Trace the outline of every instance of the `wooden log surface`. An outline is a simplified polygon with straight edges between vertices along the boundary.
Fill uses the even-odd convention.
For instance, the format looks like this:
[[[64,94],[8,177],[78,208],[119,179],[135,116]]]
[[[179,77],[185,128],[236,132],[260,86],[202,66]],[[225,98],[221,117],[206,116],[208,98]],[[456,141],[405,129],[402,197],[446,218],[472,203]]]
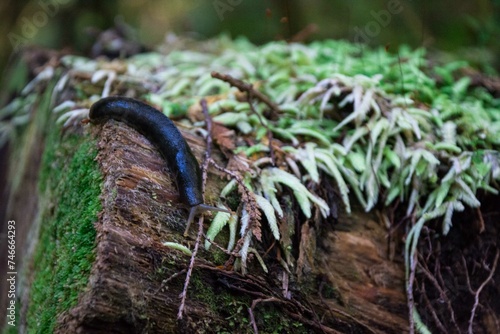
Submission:
[[[188,257],[161,244],[166,241],[178,242],[193,248],[193,237],[186,239],[182,237],[187,211],[179,207],[177,189],[166,164],[149,142],[136,132],[119,122],[111,121],[95,132],[100,139],[98,161],[104,176],[102,196],[103,210],[95,227],[97,231],[97,249],[88,289],[80,298],[77,306],[58,318],[58,332],[106,333],[112,331],[122,333],[218,332],[235,330],[228,325],[227,314],[217,313],[198,294],[204,293],[193,282],[188,294],[184,321],[176,320]],[[258,269],[251,275],[244,276],[216,267],[210,263],[210,254],[202,250],[195,272],[213,293],[222,289],[229,293],[234,300],[257,301],[255,317],[263,316],[262,306],[286,310],[280,316],[304,323],[309,330],[337,333],[363,332],[370,333],[403,333],[407,329],[405,301],[403,287],[403,265],[388,261],[386,247],[386,230],[371,214],[356,214],[352,216],[341,216],[339,225],[320,234],[320,230],[305,224],[301,236],[309,235],[310,242],[318,246],[306,246],[309,270],[305,270],[300,281],[291,276],[291,300],[283,297],[281,290],[283,283],[280,279],[281,268],[275,265],[276,270],[267,275]],[[199,159],[204,151],[204,142],[188,132],[182,131]],[[210,169],[206,198],[212,198],[221,176]],[[238,332],[252,332],[251,325],[240,323]],[[162,281],[172,276],[176,277],[162,285]],[[264,325],[261,318],[256,323]]]
[[[102,199],[104,208],[96,225],[97,235],[97,251],[96,260],[91,274],[89,291],[81,298],[79,305],[66,314],[61,316],[58,328],[61,333],[73,332],[102,333],[112,330],[125,333],[155,332],[159,333],[174,332],[177,327],[176,317],[178,304],[178,295],[182,287],[182,277],[174,282],[168,289],[161,289],[162,280],[182,269],[187,260],[178,252],[173,252],[161,244],[165,241],[173,241],[175,237],[180,240],[185,226],[181,223],[187,219],[185,210],[177,208],[178,195],[175,183],[170,177],[164,161],[146,139],[126,126],[118,122],[111,121],[105,125],[100,133],[98,161],[104,176]],[[205,307],[194,302],[189,302],[190,318],[203,320],[207,318],[214,322],[223,321],[203,311]],[[168,266],[169,262],[176,265]]]

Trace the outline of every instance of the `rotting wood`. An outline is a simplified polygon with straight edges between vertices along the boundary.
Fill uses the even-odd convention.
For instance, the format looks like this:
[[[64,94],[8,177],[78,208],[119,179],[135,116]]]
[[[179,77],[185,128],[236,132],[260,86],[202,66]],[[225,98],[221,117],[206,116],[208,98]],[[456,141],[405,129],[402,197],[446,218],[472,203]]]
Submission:
[[[164,162],[147,140],[121,123],[110,121],[99,132],[100,139],[98,160],[105,177],[102,197],[104,209],[97,224],[97,254],[87,292],[81,297],[77,306],[59,317],[58,333],[75,332],[102,333],[112,330],[122,333],[135,333],[196,332],[202,328],[209,333],[216,329],[228,329],[226,315],[214,313],[208,306],[196,298],[196,288],[188,290],[185,319],[180,323],[175,319],[185,275],[176,275],[186,268],[188,258],[162,245],[163,241],[175,241],[185,244],[190,242],[182,237],[183,221],[187,218],[185,210],[178,208],[176,187]],[[402,265],[393,264],[384,258],[385,229],[366,214],[359,217],[342,217],[340,227],[350,231],[331,232],[318,238],[322,251],[312,253],[312,271],[304,274],[299,284],[292,276],[290,301],[283,297],[277,274],[281,268],[266,276],[257,266],[257,273],[244,277],[234,272],[221,269],[204,260],[208,252],[202,251],[195,269],[210,290],[224,289],[237,299],[243,297],[252,300],[269,300],[255,305],[255,317],[262,316],[262,305],[284,310],[283,315],[305,324],[307,328],[316,331],[347,333],[352,332],[404,333],[406,324],[404,294],[401,288]],[[203,141],[184,132],[197,157],[205,151]],[[211,174],[208,184],[208,199],[218,177]],[[336,292],[328,297],[325,286]],[[305,290],[316,291],[313,295],[305,294]],[[174,277],[162,286],[162,280]],[[315,231],[311,229],[311,237],[316,238]],[[253,332],[249,326],[242,332]]]
[[[128,332],[166,330],[179,331],[187,329],[195,332],[197,326],[225,326],[227,319],[210,311],[205,304],[196,300],[193,288],[188,294],[188,320],[183,324],[167,322],[175,327],[158,327],[155,319],[145,317],[145,310],[150,307],[160,316],[177,311],[178,297],[183,281],[183,271],[187,262],[179,254],[163,247],[160,243],[164,238],[176,238],[178,225],[186,214],[165,204],[177,200],[175,187],[165,172],[165,165],[146,141],[125,127],[118,125],[118,131],[102,137],[111,145],[119,144],[115,152],[135,162],[126,168],[120,159],[106,164],[109,174],[120,173],[109,180],[108,189],[120,189],[120,192],[103,192],[103,199],[109,198],[110,222],[105,226],[103,219],[98,224],[100,257],[96,262],[89,290],[81,297],[80,304],[67,314],[60,317],[60,329],[70,329],[94,332]],[[341,332],[390,332],[405,327],[405,307],[401,301],[402,264],[387,261],[384,248],[387,231],[372,215],[359,214],[358,208],[352,217],[340,216],[339,223],[333,230],[312,228],[306,221],[303,234],[318,243],[318,249],[312,248],[303,255],[310,259],[309,270],[304,275],[304,280],[297,283],[291,274],[292,297],[306,306],[308,301],[317,313],[309,319],[311,328],[326,331],[317,326],[320,320]],[[200,259],[197,270],[211,287],[233,291],[241,295],[245,293],[254,298],[252,304],[257,319],[263,315],[259,311],[265,304],[280,308],[287,304],[282,299],[274,296],[281,287],[273,275],[248,276],[244,279],[234,272],[222,270]],[[490,323],[491,332],[498,332],[498,317],[494,311],[496,303],[485,309],[491,313],[482,316]],[[494,221],[498,216],[496,208],[478,212],[479,217],[485,216],[486,227],[496,226]],[[498,80],[472,80],[472,85],[482,86],[498,94]],[[204,150],[202,141],[190,135],[190,143],[200,156]],[[134,199],[134,210],[130,211],[126,195]],[[264,292],[249,290],[258,283],[265,288]],[[305,319],[292,310],[288,313],[292,319]],[[36,189],[35,181],[26,180],[28,187],[22,189]],[[301,292],[309,283],[308,300]],[[469,282],[470,288],[478,289],[480,282]],[[457,279],[456,273],[449,273],[451,277],[445,284]],[[171,278],[162,291],[160,281]],[[497,284],[491,284],[492,292],[498,291]],[[116,300],[109,299],[108,286]],[[469,253],[472,265],[477,256]],[[457,293],[464,286],[457,282]],[[39,152],[42,148],[32,146],[33,151]],[[498,271],[491,282],[497,282]],[[20,205],[18,210],[26,210],[26,206]],[[469,236],[477,234],[464,231]],[[492,239],[498,234],[490,234]],[[188,243],[186,239],[176,239]],[[485,269],[489,263],[483,262]],[[154,274],[163,269],[162,274]],[[174,232],[163,225],[173,228]],[[452,251],[457,248],[449,246]]]

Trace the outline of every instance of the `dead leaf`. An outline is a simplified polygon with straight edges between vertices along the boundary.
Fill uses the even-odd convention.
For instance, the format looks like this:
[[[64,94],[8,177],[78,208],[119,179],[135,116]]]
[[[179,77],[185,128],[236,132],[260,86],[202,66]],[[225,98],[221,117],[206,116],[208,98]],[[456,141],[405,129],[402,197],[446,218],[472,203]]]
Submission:
[[[233,152],[236,146],[235,141],[235,132],[232,130],[218,123],[214,122],[212,126],[212,138],[214,142],[218,145],[222,151],[229,150],[227,151]]]

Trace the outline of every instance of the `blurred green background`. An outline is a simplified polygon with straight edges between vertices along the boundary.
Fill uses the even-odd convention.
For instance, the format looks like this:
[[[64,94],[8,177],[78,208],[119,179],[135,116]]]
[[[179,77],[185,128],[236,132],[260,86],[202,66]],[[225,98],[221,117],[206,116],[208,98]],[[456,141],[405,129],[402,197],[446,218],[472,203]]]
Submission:
[[[94,40],[90,30],[106,29],[114,25],[116,19],[122,20],[134,28],[138,39],[147,46],[153,47],[164,40],[168,31],[204,39],[226,31],[232,36],[246,36],[255,43],[284,39],[289,40],[305,29],[306,33],[299,39],[306,42],[317,39],[332,38],[363,42],[373,46],[385,46],[394,51],[400,43],[447,51],[482,65],[488,63],[498,70],[500,63],[500,0],[445,0],[433,2],[420,0],[359,0],[350,2],[330,0],[262,0],[258,1],[242,0],[126,0],[122,1],[112,0],[105,1],[89,0],[39,0],[27,1],[3,0],[0,4],[0,69],[4,68],[15,46],[31,43],[57,49],[67,48],[73,52],[87,55]]]

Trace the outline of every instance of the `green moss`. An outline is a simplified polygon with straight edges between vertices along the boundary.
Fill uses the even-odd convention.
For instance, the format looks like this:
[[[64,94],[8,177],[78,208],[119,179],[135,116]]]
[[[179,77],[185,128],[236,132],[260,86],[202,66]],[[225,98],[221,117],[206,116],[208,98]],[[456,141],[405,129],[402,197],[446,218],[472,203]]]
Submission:
[[[214,332],[221,333],[253,333],[248,310],[252,303],[253,299],[247,296],[239,295],[234,295],[228,292],[227,288],[223,286],[219,289],[213,284],[209,284],[196,273],[192,277],[190,291],[190,298],[195,299],[207,305],[208,309],[216,314],[224,316],[227,321],[225,326],[213,328]],[[254,310],[254,313],[259,333],[307,333],[311,332],[300,322],[291,320],[283,311],[282,305],[274,303],[259,303]]]
[[[217,247],[213,247],[213,250],[211,247],[210,254],[212,257],[212,261],[214,265],[223,265],[227,260],[227,254],[218,248]],[[224,238],[224,240],[229,240],[226,238]]]
[[[340,291],[337,288],[330,284],[324,284],[321,291],[321,296],[326,299],[335,299],[339,300],[341,297]]]
[[[284,316],[282,311],[281,313],[282,306],[278,304],[273,303],[269,304],[258,304],[254,310],[254,315],[259,329],[259,333],[294,333],[298,334],[305,333],[313,333],[313,331],[308,329],[300,322],[291,320],[290,316]]]
[[[220,308],[230,304],[233,302],[233,298],[226,291],[221,293],[216,293],[213,286],[207,285],[203,278],[196,272],[192,277],[193,297],[198,300],[208,305],[210,310],[216,312]]]
[[[229,259],[227,253],[218,247],[212,245],[209,249],[209,253],[207,255],[213,264],[217,266],[222,265]],[[216,243],[222,248],[227,249],[228,242],[230,237],[229,233],[229,229],[227,225],[219,232],[214,241]]]
[[[213,332],[222,333],[228,332],[232,333],[238,328],[238,332],[245,333],[240,331],[249,323],[247,310],[251,303],[251,299],[243,296],[234,296],[225,289],[224,288],[218,289],[211,284],[208,284],[197,272],[191,277],[190,298],[197,300],[205,304],[212,313],[223,315],[227,320],[227,326],[215,328]]]
[[[101,176],[97,164],[94,160],[96,153],[96,143],[80,135],[72,135],[61,137],[60,129],[52,129],[47,141],[41,167],[39,188],[41,193],[43,211],[41,219],[40,237],[34,257],[34,280],[32,285],[27,319],[29,333],[52,333],[56,324],[58,315],[76,304],[79,295],[88,283],[88,278],[95,255],[94,251],[96,234],[93,224],[97,219],[97,213],[101,210],[100,195]]]

